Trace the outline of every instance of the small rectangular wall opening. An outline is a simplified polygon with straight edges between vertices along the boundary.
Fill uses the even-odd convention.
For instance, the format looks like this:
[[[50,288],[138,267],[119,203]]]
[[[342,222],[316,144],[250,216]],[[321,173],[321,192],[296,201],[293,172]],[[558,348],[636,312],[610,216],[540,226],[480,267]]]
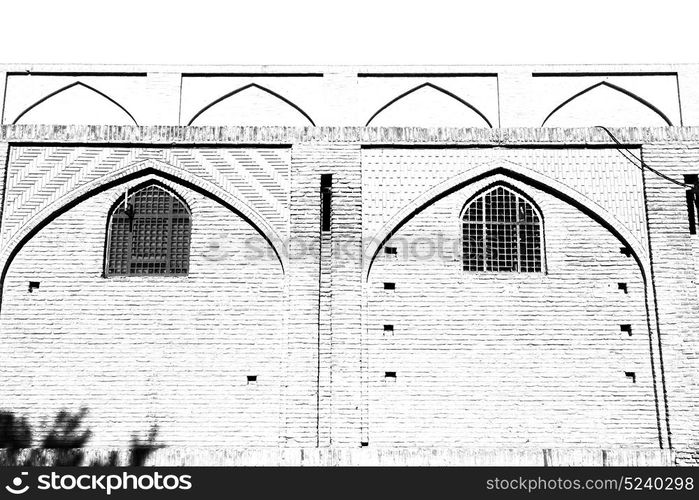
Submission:
[[[28,288],[28,292],[31,293],[35,290],[39,289],[40,287],[40,282],[38,281],[29,281]]]
[[[636,374],[637,373],[633,372],[626,371],[625,374],[626,377],[632,380],[632,383],[636,383]]]
[[[332,194],[332,174],[321,174],[321,207],[322,231],[330,231],[331,229]]]
[[[388,381],[395,381],[397,377],[397,373],[394,371],[386,371],[385,374],[385,379]]]
[[[628,294],[628,290],[627,283],[621,282],[619,282],[618,285],[618,289],[621,291],[623,291],[623,293]]]
[[[628,247],[621,247],[619,252],[627,257],[631,257],[631,249]]]
[[[629,324],[621,324],[620,327],[621,332],[624,332],[628,334],[628,336],[632,336],[632,326]]]
[[[394,330],[394,326],[390,324],[385,324],[383,325],[384,333],[388,333],[392,334]]]
[[[684,182],[687,186],[686,191],[686,200],[688,217],[689,233],[693,235],[696,234],[697,224],[697,216],[699,216],[699,175],[694,174],[690,175],[684,175]]]
[[[257,382],[257,375],[248,375],[247,378],[247,384],[249,385],[258,383]]]
[[[391,282],[384,282],[384,289],[387,290],[395,290],[396,286],[395,283]]]
[[[368,447],[369,444],[368,441],[361,441],[360,443],[361,447]]]
[[[397,255],[397,247],[387,246],[384,248],[385,254],[392,255]]]

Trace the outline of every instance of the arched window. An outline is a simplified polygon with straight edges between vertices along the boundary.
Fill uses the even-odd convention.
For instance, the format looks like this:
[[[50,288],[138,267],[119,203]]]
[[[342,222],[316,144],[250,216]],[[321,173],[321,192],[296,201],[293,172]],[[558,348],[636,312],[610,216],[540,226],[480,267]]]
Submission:
[[[536,207],[524,197],[508,187],[499,185],[489,189],[472,199],[466,206],[463,212],[463,271],[491,271],[542,272],[542,242],[541,217]]]
[[[187,275],[189,268],[190,234],[191,233],[190,212],[185,203],[176,196],[157,184],[151,183],[132,192],[126,191],[112,210],[108,227],[105,276],[122,275],[162,274],[169,275]]]

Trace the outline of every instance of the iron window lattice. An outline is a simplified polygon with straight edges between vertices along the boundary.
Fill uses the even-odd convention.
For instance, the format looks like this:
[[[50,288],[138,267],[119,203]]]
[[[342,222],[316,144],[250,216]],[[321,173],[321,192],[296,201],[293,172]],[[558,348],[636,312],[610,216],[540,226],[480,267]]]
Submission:
[[[532,203],[516,192],[504,186],[497,186],[486,191],[469,202],[464,211],[462,219],[463,237],[463,271],[541,272],[543,267],[541,217]]]
[[[189,209],[181,200],[158,185],[152,184],[127,195],[126,204],[124,197],[113,211],[109,226],[108,250],[106,276],[155,274],[188,275],[191,232],[191,218]]]

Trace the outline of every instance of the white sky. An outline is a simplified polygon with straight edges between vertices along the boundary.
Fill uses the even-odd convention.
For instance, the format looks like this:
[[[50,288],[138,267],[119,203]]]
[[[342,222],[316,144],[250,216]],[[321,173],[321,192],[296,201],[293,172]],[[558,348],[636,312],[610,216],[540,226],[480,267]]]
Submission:
[[[699,19],[691,1],[665,0],[558,0],[482,1],[411,0],[289,0],[285,1],[147,0],[11,0],[0,5],[0,63],[251,64],[396,64],[649,63],[699,62]]]

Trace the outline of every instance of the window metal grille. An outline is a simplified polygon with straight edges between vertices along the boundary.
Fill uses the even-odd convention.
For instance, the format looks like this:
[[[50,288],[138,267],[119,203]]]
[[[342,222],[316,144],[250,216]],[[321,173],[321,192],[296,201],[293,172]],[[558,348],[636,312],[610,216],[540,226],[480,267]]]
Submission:
[[[125,205],[123,198],[112,214],[109,229],[107,267],[106,276],[119,275],[166,274],[173,275],[188,274],[191,229],[189,209],[176,197],[157,185],[149,185],[129,195]]]
[[[463,270],[468,271],[491,271],[542,272],[542,238],[540,216],[531,203],[518,194],[503,186],[498,186],[473,199],[463,212]]]

